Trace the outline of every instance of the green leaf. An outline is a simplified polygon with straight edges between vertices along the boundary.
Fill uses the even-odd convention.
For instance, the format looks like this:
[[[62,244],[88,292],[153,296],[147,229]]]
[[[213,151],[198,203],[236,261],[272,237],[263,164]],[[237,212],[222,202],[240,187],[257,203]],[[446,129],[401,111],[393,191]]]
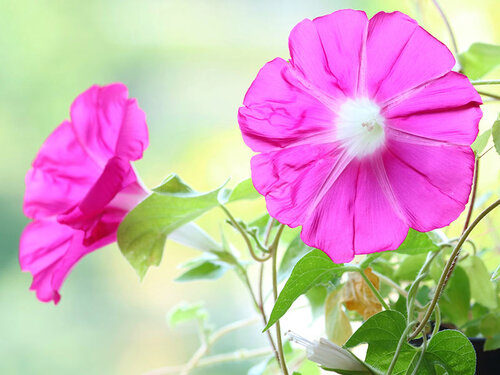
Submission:
[[[183,282],[201,280],[212,280],[220,278],[230,268],[228,264],[218,260],[201,258],[195,262],[191,262],[186,266],[190,268],[177,278],[174,280],[178,282]]]
[[[472,80],[478,79],[484,76],[498,66],[500,66],[500,46],[482,43],[474,43],[466,52],[459,55],[459,61],[463,72]]]
[[[482,153],[487,145],[488,142],[491,135],[492,130],[490,129],[489,129],[477,136],[476,140],[472,143],[471,147],[477,157],[478,156]]]
[[[406,327],[406,319],[402,314],[396,311],[383,311],[369,318],[351,337],[345,345],[350,348],[362,343],[367,343],[368,347],[365,361],[370,365],[383,372],[387,370],[392,360],[399,341]],[[475,351],[468,339],[460,332],[452,330],[446,330],[438,333],[431,338],[417,373],[421,375],[436,375],[443,372],[436,371],[436,365],[444,368],[449,375],[473,375],[475,370]],[[404,342],[392,375],[412,374],[420,353],[416,348]]]
[[[339,346],[343,345],[349,338],[352,334],[352,328],[349,320],[342,306],[342,288],[331,292],[328,296],[325,303],[325,331],[328,339]]]
[[[272,311],[267,325],[264,330],[265,331],[269,328],[286,313],[296,299],[301,295],[305,293],[314,286],[322,284],[333,278],[333,276],[341,274],[344,270],[343,265],[336,264],[322,251],[315,249],[310,252],[298,261],[285,285],[280,293]]]
[[[153,193],[130,212],[121,223],[118,232],[118,244],[122,253],[127,259],[142,279],[150,266],[160,264],[166,239],[169,234],[179,227],[192,221],[211,209],[219,205],[218,196],[222,186],[208,193],[199,193],[194,191],[176,175],[172,174],[158,187],[154,189]]]
[[[380,370],[385,371],[387,370],[391,362],[397,347],[399,340],[403,333],[406,327],[406,319],[402,314],[396,311],[387,310],[376,314],[369,318],[351,337],[345,345],[348,349],[363,343],[367,343],[368,347],[365,362]],[[415,353],[415,348],[405,342],[400,353],[393,372],[393,375],[405,373]]]
[[[308,290],[305,295],[309,302],[313,319],[315,319],[324,314],[324,307],[327,295],[327,288],[322,285],[317,285]]]
[[[168,322],[171,327],[174,327],[181,323],[184,323],[193,320],[205,320],[209,317],[207,312],[201,303],[193,304],[189,304],[182,302],[171,310],[168,315]]]
[[[448,318],[457,326],[461,326],[467,322],[470,308],[470,288],[469,279],[466,273],[462,267],[457,266],[453,272],[439,302],[439,305],[443,314]]]
[[[484,345],[483,350],[485,351],[489,351],[493,350],[500,349],[500,334],[497,334],[490,338],[487,338]]]
[[[242,181],[235,186],[232,190],[227,188],[220,191],[219,196],[219,201],[223,204],[229,203],[241,200],[251,200],[256,199],[262,197],[256,190],[253,185],[252,180],[249,178]]]
[[[287,278],[290,274],[293,268],[296,264],[302,257],[313,249],[305,244],[301,239],[299,234],[292,241],[286,250],[283,256],[279,267],[278,274],[278,279],[280,282]]]
[[[428,364],[428,368],[432,365],[439,365],[443,367],[449,375],[474,375],[476,362],[476,354],[473,346],[464,334],[455,330],[445,330],[437,333],[430,341],[424,356],[424,361]]]
[[[403,258],[399,266],[394,275],[394,278],[399,281],[402,280],[411,281],[415,279],[419,272],[426,259],[427,255],[425,254],[417,254],[415,255],[408,255]]]
[[[302,364],[298,370],[300,372],[295,372],[295,374],[304,375],[320,375],[321,371],[320,372],[320,368],[316,363],[306,359]]]
[[[494,123],[491,130],[494,144],[496,150],[499,155],[500,155],[500,113],[498,117],[498,118]]]
[[[427,253],[431,251],[436,251],[440,249],[432,240],[427,233],[419,232],[415,230],[410,228],[408,232],[407,236],[404,241],[399,247],[396,252],[403,254],[410,254],[410,255]]]
[[[485,315],[481,320],[479,329],[482,334],[486,337],[492,337],[500,333],[500,312],[492,312]]]
[[[490,275],[484,263],[480,257],[474,255],[468,257],[462,264],[469,278],[471,296],[475,301],[484,306],[491,309],[495,309],[498,307],[494,286],[490,279]]]

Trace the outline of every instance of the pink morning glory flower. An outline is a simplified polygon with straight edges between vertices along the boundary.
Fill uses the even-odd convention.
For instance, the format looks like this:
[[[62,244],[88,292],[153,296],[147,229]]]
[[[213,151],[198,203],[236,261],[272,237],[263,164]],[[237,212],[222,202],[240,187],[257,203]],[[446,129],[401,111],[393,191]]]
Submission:
[[[71,120],[63,121],[45,141],[26,176],[26,189],[24,201],[24,214],[33,220],[25,229],[21,236],[19,257],[22,270],[31,272],[33,276],[31,290],[35,290],[39,301],[59,303],[60,298],[59,289],[74,265],[85,255],[115,241],[118,226],[127,213],[147,195],[129,161],[140,159],[148,145],[148,132],[144,113],[133,98],[128,98],[128,90],[122,83],[105,86],[93,86],[76,98],[70,109]]]
[[[427,231],[448,225],[463,211],[470,193],[474,164],[474,155],[470,147],[478,132],[478,123],[482,115],[479,95],[464,75],[451,71],[456,62],[448,48],[428,33],[409,17],[401,13],[379,13],[369,20],[363,11],[343,10],[312,20],[307,19],[296,25],[289,36],[290,62],[277,57],[261,69],[246,95],[238,117],[245,144],[258,153],[251,161],[252,177],[256,189],[265,197],[268,210],[275,219],[292,227],[302,226],[301,237],[306,244],[323,250],[336,262],[349,262],[355,255],[395,249],[402,243],[410,227],[420,231]]]

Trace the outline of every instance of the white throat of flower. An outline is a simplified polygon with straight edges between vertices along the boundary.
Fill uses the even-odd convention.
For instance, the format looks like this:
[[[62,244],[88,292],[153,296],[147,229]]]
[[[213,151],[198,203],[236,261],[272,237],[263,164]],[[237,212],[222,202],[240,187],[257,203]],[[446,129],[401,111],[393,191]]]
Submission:
[[[306,348],[308,359],[319,364],[321,366],[328,369],[355,371],[363,372],[368,370],[360,362],[356,360],[350,352],[324,338],[320,338],[320,341],[310,341],[301,336],[290,331],[286,334],[291,341],[303,346]]]
[[[353,157],[362,158],[371,154],[385,144],[385,120],[380,113],[380,107],[368,98],[357,98],[355,99],[349,99],[343,103],[337,113],[336,128],[336,140],[340,142],[349,155]]]

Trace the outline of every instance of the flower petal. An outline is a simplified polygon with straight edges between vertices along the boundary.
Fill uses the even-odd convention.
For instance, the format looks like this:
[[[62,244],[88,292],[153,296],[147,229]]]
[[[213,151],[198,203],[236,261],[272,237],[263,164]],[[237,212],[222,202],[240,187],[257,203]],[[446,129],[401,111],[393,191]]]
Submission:
[[[448,48],[418,25],[413,19],[399,12],[388,13],[380,12],[370,19],[369,24],[366,50],[367,60],[367,77],[368,91],[371,97],[382,103],[391,99],[398,95],[445,74],[453,68],[455,60]]]
[[[469,106],[474,106],[476,107],[482,103],[481,97],[465,75],[452,71],[441,77],[415,89],[410,91],[405,95],[400,96],[395,100],[387,105],[383,110],[383,115],[387,118],[405,117],[413,114],[434,112],[438,111],[453,110],[460,107]]]
[[[317,99],[304,91],[301,84],[291,71],[290,65],[282,59],[277,58],[264,66],[260,71],[246,94],[244,101],[244,107],[239,108],[238,119],[245,143],[255,151],[270,151],[297,144],[312,142],[314,137],[331,140],[333,136],[331,130],[335,115]]]
[[[474,166],[474,155],[470,147],[461,146],[412,144],[388,138],[387,144],[388,148],[383,157],[387,175],[396,197],[404,212],[411,227],[419,231],[428,231],[448,225],[459,216],[464,209],[470,193]]]
[[[305,78],[315,86],[331,96],[339,96],[339,88],[344,95],[351,96],[356,95],[364,44],[368,20],[364,11],[348,10],[340,10],[328,15],[316,18],[312,21],[307,19],[301,22],[292,30],[289,40],[290,51],[294,67],[301,71]]]
[[[61,213],[73,207],[75,203],[84,197],[87,191],[98,177],[100,172],[99,168],[86,154],[78,141],[75,137],[70,123],[66,121],[59,125],[43,144],[32,164],[33,166],[28,172],[25,179],[26,187],[23,210],[26,216],[33,218],[40,218]]]
[[[363,160],[360,164],[356,192],[354,211],[355,254],[366,254],[378,251],[394,250],[403,242],[406,237],[409,227],[404,218],[399,216],[399,210],[393,206],[390,197],[391,192],[385,192],[375,172],[377,168],[373,163],[381,163],[380,157],[376,156]]]
[[[45,219],[32,222],[24,230],[20,240],[20,249],[19,258],[22,271],[29,272],[33,275],[33,282],[30,289],[36,291],[38,299],[44,302],[54,301],[57,305],[60,299],[59,289],[74,265],[85,255],[114,241],[114,236],[106,237],[89,247],[82,245],[83,232],[74,230],[70,227],[59,224],[55,220]]]
[[[58,216],[58,222],[86,232],[85,239],[85,244],[88,244],[115,231],[123,218],[146,194],[137,182],[137,178],[131,166],[129,161],[123,159],[118,157],[113,157],[107,163],[102,174],[78,206],[74,207],[71,211]],[[118,201],[123,206],[109,205],[126,187],[129,187],[128,191],[124,193],[129,199],[122,199]],[[89,241],[91,237],[94,241]]]
[[[71,107],[71,119],[74,126],[74,131],[88,154],[92,158],[103,168],[109,158],[118,155],[133,161],[141,158],[144,150],[148,145],[148,135],[144,112],[138,106],[136,100],[128,98],[128,91],[125,85],[117,83],[102,87],[95,85],[77,97]]]
[[[437,112],[429,111],[401,117],[386,118],[386,134],[391,134],[400,133],[409,137],[441,141],[441,142],[460,145],[471,145],[478,133],[478,125],[483,113],[477,104],[472,104],[464,106]]]
[[[331,144],[314,146],[306,145],[295,147],[273,152],[256,155],[251,159],[252,180],[258,192],[265,196],[267,208],[271,216],[279,221],[292,227],[303,224],[310,212],[319,192],[338,161],[341,153],[340,149]]]
[[[310,216],[304,224],[301,234],[302,240],[309,246],[318,248],[325,252],[335,263],[342,263],[351,261],[354,257],[354,246],[355,242],[354,223],[354,212],[356,193],[355,185],[356,187],[359,171],[359,161],[355,159],[350,163],[340,175],[330,189],[326,193]]]

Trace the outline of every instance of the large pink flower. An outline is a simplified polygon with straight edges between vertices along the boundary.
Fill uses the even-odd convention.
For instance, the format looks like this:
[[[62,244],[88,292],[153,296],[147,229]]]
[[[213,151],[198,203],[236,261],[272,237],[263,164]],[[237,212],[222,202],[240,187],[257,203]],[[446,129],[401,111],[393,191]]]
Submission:
[[[139,108],[135,99],[128,98],[127,88],[122,84],[112,84],[104,87],[94,86],[77,97],[70,109],[71,120],[63,122],[45,141],[26,176],[26,189],[24,203],[24,214],[34,220],[25,229],[20,240],[20,263],[22,270],[31,272],[33,276],[32,290],[36,290],[37,296],[41,301],[57,303],[60,298],[59,289],[73,266],[85,255],[116,240],[116,231],[123,218],[147,193],[138,180],[130,162],[141,158],[148,143],[148,134],[144,111]]]
[[[378,13],[369,21],[363,11],[341,10],[326,16],[300,22],[292,31],[289,38],[290,62],[276,58],[262,68],[245,96],[244,106],[239,109],[239,123],[246,144],[259,154],[253,157],[251,164],[253,181],[257,190],[265,196],[268,210],[274,218],[292,227],[302,226],[302,238],[305,243],[323,250],[336,262],[348,262],[356,255],[398,248],[410,227],[423,232],[448,225],[463,211],[470,192],[475,157],[470,147],[478,132],[481,99],[466,77],[451,70],[456,63],[450,51],[409,17],[401,13]]]

